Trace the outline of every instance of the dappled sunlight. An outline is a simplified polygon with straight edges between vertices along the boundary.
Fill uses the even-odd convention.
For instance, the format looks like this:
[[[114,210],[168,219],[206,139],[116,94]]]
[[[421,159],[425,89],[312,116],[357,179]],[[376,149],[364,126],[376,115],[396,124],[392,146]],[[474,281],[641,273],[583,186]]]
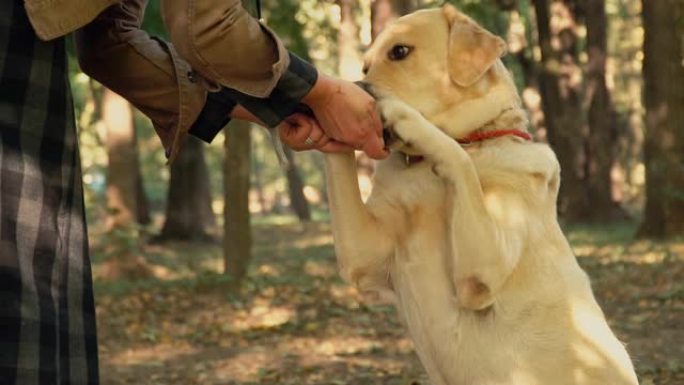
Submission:
[[[304,249],[331,245],[333,241],[332,235],[329,230],[330,226],[328,222],[316,222],[312,223],[297,223],[285,225],[281,224],[275,224],[274,226],[264,227],[264,231],[255,233],[255,244],[257,251],[261,250],[278,249]],[[278,242],[273,242],[273,237],[279,237]]]
[[[281,385],[383,383],[403,385],[416,381],[424,385],[424,373],[413,351],[413,347],[392,306],[372,304],[355,288],[342,282],[338,276],[329,225],[324,223],[281,225],[260,225],[255,228],[256,252],[250,273],[240,292],[234,292],[218,272],[222,262],[219,246],[213,245],[149,245],[142,250],[154,266],[166,266],[178,279],[155,278],[136,285],[98,283],[98,316],[103,372],[108,373],[104,384],[118,385],[138,383],[220,385],[229,383]],[[581,262],[590,277],[598,299],[612,328],[634,357],[638,370],[649,378],[652,368],[677,366],[672,358],[683,356],[684,347],[670,342],[684,338],[681,328],[684,290],[684,242],[655,243],[629,240],[632,227],[607,229],[592,227],[568,231]],[[578,347],[577,356],[598,364],[602,358],[589,349]],[[198,273],[205,264],[215,264],[210,275]],[[589,322],[580,316],[576,322]]]
[[[306,261],[304,265],[304,272],[309,275],[314,277],[327,278],[331,278],[337,275],[337,269],[329,264],[317,261]]]
[[[258,244],[253,268],[240,293],[232,291],[220,275],[188,275],[189,278],[167,280],[158,278],[134,285],[98,285],[98,311],[103,371],[111,374],[104,380],[107,384],[152,383],[214,384],[239,383],[289,384],[348,383],[347,378],[365,379],[364,383],[379,378],[415,380],[425,376],[392,307],[385,306],[367,306],[356,289],[341,282],[338,276],[328,224],[295,225],[284,226],[259,226],[255,233],[256,239],[269,239],[268,243]],[[209,261],[221,261],[210,246],[155,245],[144,248],[160,266],[179,266],[177,276],[189,273],[183,255]],[[340,382],[325,382],[333,378]]]
[[[161,343],[153,346],[132,348],[126,349],[116,354],[109,356],[106,361],[107,364],[119,366],[125,366],[141,364],[152,365],[159,365],[164,362],[186,355],[196,353],[198,349],[193,347],[188,344],[168,343]]]
[[[306,239],[302,239],[294,241],[292,245],[296,248],[302,249],[316,246],[320,246],[327,245],[331,244],[333,239],[331,234],[322,235],[315,237]]]
[[[272,348],[266,347],[258,347],[254,348],[247,348],[235,356],[224,360],[219,359],[211,364],[215,367],[211,373],[207,373],[206,377],[210,376],[219,381],[256,381],[271,368],[279,367],[282,362],[282,357],[276,354]]]
[[[654,264],[661,263],[667,259],[673,258],[677,260],[684,261],[684,254],[677,251],[680,248],[673,246],[660,246],[654,245],[650,242],[642,242],[644,243],[627,246],[616,245],[594,246],[578,246],[573,248],[577,256],[581,258],[594,258],[599,260],[604,264],[619,262],[625,263],[626,262],[640,264]]]

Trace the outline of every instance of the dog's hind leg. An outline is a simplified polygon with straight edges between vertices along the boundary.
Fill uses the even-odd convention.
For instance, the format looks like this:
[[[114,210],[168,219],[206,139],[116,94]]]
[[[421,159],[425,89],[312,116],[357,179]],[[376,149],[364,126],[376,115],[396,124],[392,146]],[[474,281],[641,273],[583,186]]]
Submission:
[[[355,160],[353,152],[341,154],[326,154],[326,176],[335,248],[341,275],[347,281],[354,284],[364,291],[381,291],[390,288],[388,278],[388,260],[393,250],[392,238],[380,221],[362,201],[358,183],[358,179]]]

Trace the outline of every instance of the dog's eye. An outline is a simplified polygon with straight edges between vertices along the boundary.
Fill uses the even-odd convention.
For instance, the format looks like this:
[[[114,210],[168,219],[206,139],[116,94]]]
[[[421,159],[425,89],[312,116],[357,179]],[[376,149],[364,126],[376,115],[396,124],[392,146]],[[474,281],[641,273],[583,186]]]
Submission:
[[[392,49],[388,52],[388,56],[389,60],[396,61],[402,60],[406,58],[410,53],[412,51],[412,47],[411,47],[404,45],[396,45],[392,47]]]

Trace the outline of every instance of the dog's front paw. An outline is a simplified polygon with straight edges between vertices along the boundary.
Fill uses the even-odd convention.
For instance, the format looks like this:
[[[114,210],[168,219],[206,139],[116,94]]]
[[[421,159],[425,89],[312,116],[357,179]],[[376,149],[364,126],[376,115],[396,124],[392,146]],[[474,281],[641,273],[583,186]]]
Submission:
[[[425,120],[419,112],[405,103],[395,98],[385,98],[378,102],[379,109],[384,122],[385,129],[389,131],[389,136],[393,139],[398,139],[405,146],[423,152],[430,149],[430,129],[438,130]]]

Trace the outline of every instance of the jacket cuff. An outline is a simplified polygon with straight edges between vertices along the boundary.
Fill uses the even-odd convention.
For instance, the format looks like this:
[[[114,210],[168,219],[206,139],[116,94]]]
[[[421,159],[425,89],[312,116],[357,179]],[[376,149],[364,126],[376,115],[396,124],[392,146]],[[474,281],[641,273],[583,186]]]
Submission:
[[[208,93],[206,102],[196,121],[191,126],[188,133],[207,143],[211,143],[218,133],[229,123],[231,119],[229,115],[232,110],[236,107],[237,103],[235,100],[220,92],[216,93]]]
[[[300,102],[302,98],[308,94],[318,78],[318,74],[315,67],[292,53],[289,53],[290,60],[287,69],[282,75],[270,95],[265,98],[254,97],[229,88],[223,88],[217,93],[228,99],[234,100],[262,121],[269,127],[275,127],[286,118],[296,112],[302,110]]]

